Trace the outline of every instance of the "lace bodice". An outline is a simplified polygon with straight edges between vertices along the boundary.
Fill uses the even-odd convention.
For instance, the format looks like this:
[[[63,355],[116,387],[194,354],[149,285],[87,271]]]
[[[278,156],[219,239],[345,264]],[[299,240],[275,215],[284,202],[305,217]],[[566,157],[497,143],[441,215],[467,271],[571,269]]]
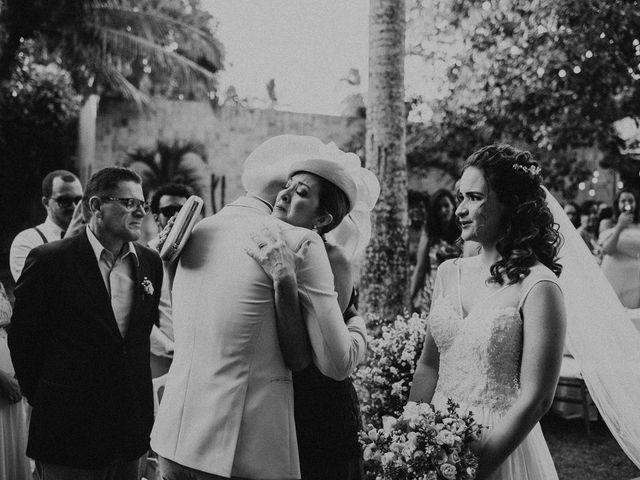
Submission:
[[[466,408],[483,407],[502,413],[511,406],[519,394],[520,382],[520,366],[523,342],[523,322],[520,312],[522,303],[533,284],[549,278],[535,279],[536,273],[534,268],[525,282],[496,289],[478,301],[465,316],[463,312],[460,294],[460,269],[458,261],[448,261],[439,269],[436,289],[428,323],[440,354],[438,384],[432,401],[438,405],[450,397]]]

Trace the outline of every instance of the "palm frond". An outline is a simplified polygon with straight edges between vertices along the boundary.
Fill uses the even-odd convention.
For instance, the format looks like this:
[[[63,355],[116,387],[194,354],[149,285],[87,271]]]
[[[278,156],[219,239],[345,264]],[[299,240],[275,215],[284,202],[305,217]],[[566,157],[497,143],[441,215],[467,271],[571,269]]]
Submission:
[[[204,57],[219,70],[223,67],[224,47],[216,38],[204,31],[187,23],[157,11],[149,11],[133,8],[128,8],[110,3],[98,2],[92,9],[95,15],[94,22],[101,25],[120,26],[130,26],[134,32],[144,31],[146,39],[167,39],[174,35],[179,34],[183,41],[188,38],[191,57]]]
[[[142,92],[131,83],[127,79],[117,68],[113,68],[109,63],[101,62],[95,62],[93,65],[93,70],[104,77],[105,81],[111,85],[127,99],[133,101],[139,109],[150,104],[151,100],[147,95]]]
[[[125,58],[133,59],[137,57],[143,57],[149,60],[155,61],[156,65],[163,69],[170,70],[177,66],[189,81],[193,78],[192,73],[196,73],[209,80],[215,81],[215,74],[182,55],[176,53],[145,38],[126,32],[94,23],[88,23],[87,26],[93,29],[102,42],[104,50],[103,54],[110,53]]]

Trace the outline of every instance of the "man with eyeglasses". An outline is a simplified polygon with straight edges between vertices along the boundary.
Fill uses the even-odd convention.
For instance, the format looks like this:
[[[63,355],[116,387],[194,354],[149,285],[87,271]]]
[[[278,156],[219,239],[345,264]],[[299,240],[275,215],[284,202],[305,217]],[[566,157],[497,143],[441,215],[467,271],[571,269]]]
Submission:
[[[150,208],[144,200],[140,177],[128,168],[110,167],[96,172],[88,182],[85,195],[91,214],[88,225],[82,233],[37,247],[30,252],[15,290],[15,304],[8,341],[17,379],[24,395],[33,408],[30,422],[27,456],[35,460],[39,479],[60,480],[111,478],[123,480],[139,480],[142,461],[149,447],[149,436],[153,421],[153,401],[149,357],[149,337],[152,325],[158,323],[158,307],[163,275],[162,264],[158,253],[136,242],[140,236],[142,221]]]
[[[159,325],[153,327],[151,334],[151,369],[153,378],[160,377],[168,372],[173,358],[174,344],[173,327],[171,307],[171,298],[168,271],[165,271],[159,307]],[[151,198],[150,207],[159,232],[163,230],[171,218],[178,213],[192,193],[190,188],[183,184],[169,183],[161,186],[155,191]],[[155,237],[148,243],[150,248],[156,249],[159,237]]]
[[[27,256],[31,250],[37,246],[63,238],[72,218],[75,206],[82,201],[83,190],[79,179],[71,172],[64,170],[56,170],[46,175],[42,183],[42,201],[47,213],[47,217],[43,223],[35,227],[27,229],[19,233],[13,241],[10,250],[10,269],[13,277],[16,282],[22,271]]]

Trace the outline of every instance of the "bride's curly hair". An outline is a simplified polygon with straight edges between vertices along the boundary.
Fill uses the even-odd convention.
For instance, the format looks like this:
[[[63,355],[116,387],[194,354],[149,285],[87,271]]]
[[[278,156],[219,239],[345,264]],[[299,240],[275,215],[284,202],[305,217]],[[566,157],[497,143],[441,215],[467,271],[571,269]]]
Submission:
[[[499,201],[505,208],[503,223],[504,228],[498,239],[496,247],[502,258],[490,267],[491,276],[488,281],[503,285],[505,275],[509,284],[516,284],[528,275],[532,266],[539,261],[559,276],[563,267],[557,262],[558,254],[562,239],[546,201],[546,195],[541,185],[540,169],[530,152],[518,150],[507,144],[494,144],[480,149],[468,157],[463,168],[474,167],[481,170],[490,190],[495,191]]]

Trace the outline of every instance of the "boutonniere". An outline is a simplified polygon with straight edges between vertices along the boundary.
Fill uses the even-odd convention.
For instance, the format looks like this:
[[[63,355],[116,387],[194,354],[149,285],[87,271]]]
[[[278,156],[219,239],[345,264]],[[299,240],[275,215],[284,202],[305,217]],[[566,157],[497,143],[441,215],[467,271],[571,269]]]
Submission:
[[[154,287],[151,281],[145,276],[142,281],[141,284],[143,288],[144,293],[148,295],[153,295],[154,293]]]

